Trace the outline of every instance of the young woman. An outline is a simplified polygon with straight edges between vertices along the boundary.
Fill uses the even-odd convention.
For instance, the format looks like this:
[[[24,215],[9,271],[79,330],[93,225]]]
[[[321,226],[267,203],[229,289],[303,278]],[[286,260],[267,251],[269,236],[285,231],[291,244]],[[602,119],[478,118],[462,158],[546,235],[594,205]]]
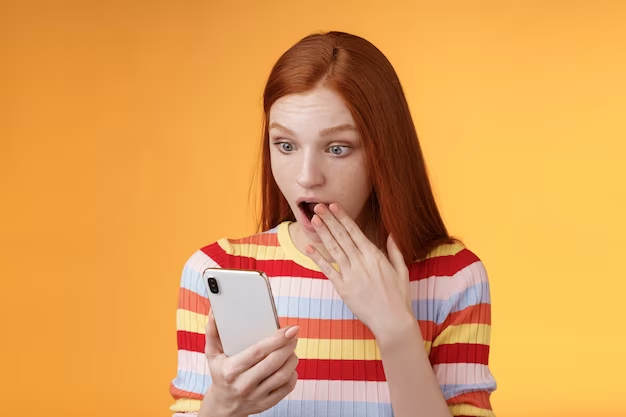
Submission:
[[[309,35],[291,48],[275,64],[264,91],[264,124],[262,170],[262,209],[260,233],[241,239],[222,239],[199,250],[188,261],[183,269],[177,318],[179,367],[170,389],[176,403],[170,408],[179,416],[195,413],[203,417],[239,417],[252,415],[296,417],[407,416],[491,416],[490,395],[497,385],[488,368],[490,324],[490,298],[487,274],[480,260],[447,232],[436,205],[408,105],[396,73],[384,55],[368,41],[344,32]],[[264,270],[270,279],[282,328],[274,336],[232,357],[224,356],[200,273],[207,267],[238,268]]]

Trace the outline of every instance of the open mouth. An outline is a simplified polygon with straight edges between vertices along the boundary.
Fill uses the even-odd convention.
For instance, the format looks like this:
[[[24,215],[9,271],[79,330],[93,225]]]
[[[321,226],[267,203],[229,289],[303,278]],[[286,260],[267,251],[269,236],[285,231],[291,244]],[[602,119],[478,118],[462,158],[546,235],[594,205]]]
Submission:
[[[299,203],[300,208],[309,220],[310,221],[315,214],[314,209],[317,204],[325,204],[323,203],[302,201],[304,202]]]

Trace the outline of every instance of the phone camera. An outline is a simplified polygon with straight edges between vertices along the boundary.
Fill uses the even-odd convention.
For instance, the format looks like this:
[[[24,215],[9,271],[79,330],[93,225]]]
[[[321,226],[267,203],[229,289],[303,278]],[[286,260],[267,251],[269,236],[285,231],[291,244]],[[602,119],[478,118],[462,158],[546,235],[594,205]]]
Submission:
[[[217,282],[217,280],[213,277],[209,277],[208,279],[208,283],[210,291],[215,294],[218,294],[219,292],[219,288]]]

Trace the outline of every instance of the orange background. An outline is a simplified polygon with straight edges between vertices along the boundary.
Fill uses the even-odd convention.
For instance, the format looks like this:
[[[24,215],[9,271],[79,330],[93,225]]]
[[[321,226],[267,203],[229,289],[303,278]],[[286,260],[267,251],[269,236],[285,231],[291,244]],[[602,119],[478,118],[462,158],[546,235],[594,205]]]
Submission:
[[[282,52],[311,31],[336,29],[356,33],[372,41],[389,57],[403,81],[445,218],[452,233],[460,237],[485,261],[492,282],[493,316],[491,367],[500,387],[492,397],[497,416],[626,416],[625,389],[624,237],[626,233],[626,3],[621,1],[327,1],[5,1],[0,2],[0,226],[1,414],[8,416],[169,416],[168,384],[176,372],[175,313],[180,272],[185,261],[196,249],[222,236],[238,237],[252,232],[254,210],[248,192],[259,145],[262,87],[272,65]]]

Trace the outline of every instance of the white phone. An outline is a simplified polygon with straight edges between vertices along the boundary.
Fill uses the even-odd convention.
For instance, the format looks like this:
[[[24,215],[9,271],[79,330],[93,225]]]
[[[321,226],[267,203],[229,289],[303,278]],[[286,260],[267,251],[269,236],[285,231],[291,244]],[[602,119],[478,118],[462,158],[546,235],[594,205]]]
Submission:
[[[208,268],[203,271],[203,279],[207,287],[209,299],[224,352],[228,356],[234,355],[263,339],[274,335],[280,326],[269,281],[265,273],[261,271],[233,269]]]

